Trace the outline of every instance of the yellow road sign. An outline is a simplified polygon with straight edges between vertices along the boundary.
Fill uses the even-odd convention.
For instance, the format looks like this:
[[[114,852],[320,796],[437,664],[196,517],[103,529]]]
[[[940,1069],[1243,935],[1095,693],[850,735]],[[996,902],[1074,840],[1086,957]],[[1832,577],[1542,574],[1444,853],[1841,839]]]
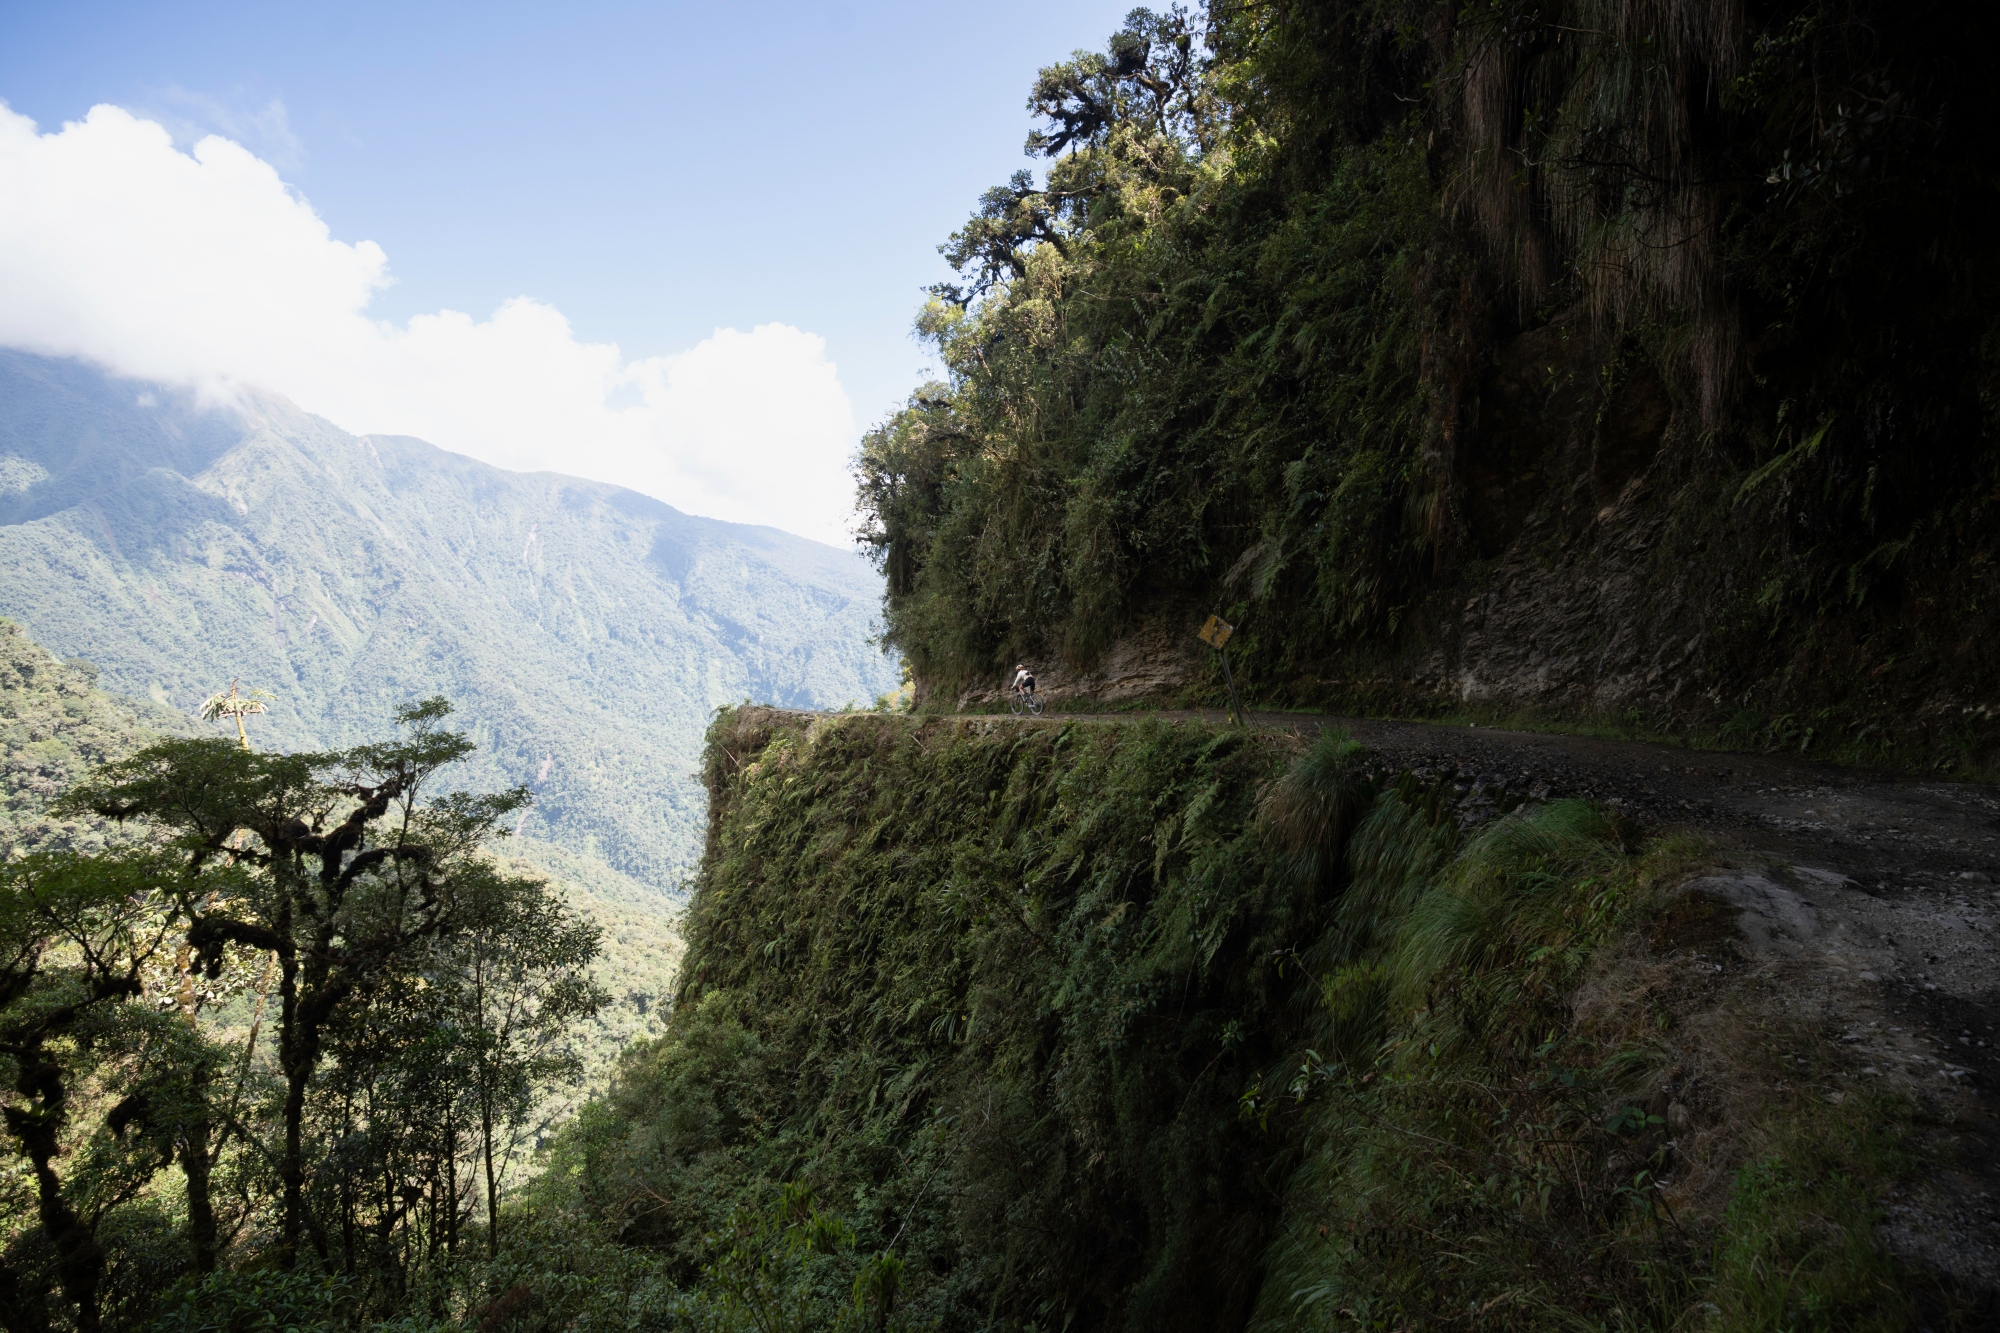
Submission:
[[[1215,649],[1222,649],[1234,631],[1234,626],[1212,614],[1198,632],[1198,637]]]

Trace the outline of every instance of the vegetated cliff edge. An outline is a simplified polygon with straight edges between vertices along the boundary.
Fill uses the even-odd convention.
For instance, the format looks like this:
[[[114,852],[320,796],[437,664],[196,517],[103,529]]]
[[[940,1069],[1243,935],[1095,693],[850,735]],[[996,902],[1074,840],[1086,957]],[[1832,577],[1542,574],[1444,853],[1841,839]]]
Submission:
[[[1715,847],[1627,827],[1596,806],[1395,770],[1344,739],[1150,721],[1062,724],[859,715],[816,717],[750,707],[723,712],[708,736],[709,840],[687,922],[688,953],[668,1034],[628,1054],[614,1086],[559,1142],[543,1201],[653,1255],[689,1298],[786,1312],[787,1326],[1134,1329],[1631,1326],[1913,1326],[1971,1319],[1985,1277],[1876,1244],[1885,1201],[1949,1155],[1931,1102],[1827,1047],[1814,1014],[1789,1009],[1787,962],[1757,943],[1785,872],[1753,865],[1714,875]],[[538,1298],[557,1308],[579,1289],[551,1282]]]
[[[1994,656],[2000,451],[1997,87],[1962,53],[1994,43],[1991,7],[1954,24],[1913,23],[1885,0],[1789,0],[1763,5],[1279,0],[1178,20],[1139,11],[1107,46],[1044,70],[1031,100],[1048,175],[994,188],[947,247],[967,279],[922,317],[946,373],[868,437],[862,489],[889,584],[889,628],[932,706],[975,700],[1027,659],[1060,698],[1217,699],[1222,679],[1192,633],[1212,611],[1238,623],[1236,679],[1255,702],[1385,714],[1529,715],[1907,767],[1980,768],[2000,752],[2000,682]]]

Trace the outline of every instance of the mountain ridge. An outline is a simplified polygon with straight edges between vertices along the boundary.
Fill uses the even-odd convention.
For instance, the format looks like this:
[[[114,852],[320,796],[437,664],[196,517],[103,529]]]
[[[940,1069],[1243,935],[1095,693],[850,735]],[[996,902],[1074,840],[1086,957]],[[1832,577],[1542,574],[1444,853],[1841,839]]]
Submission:
[[[234,403],[210,402],[187,390],[115,377],[79,362],[0,351],[0,610],[58,656],[89,658],[109,689],[186,711],[234,678],[276,694],[258,743],[296,750],[349,743],[379,729],[396,703],[437,692],[451,697],[480,749],[464,777],[470,786],[530,785],[538,800],[519,830],[669,895],[697,851],[702,797],[692,777],[711,710],[749,696],[814,708],[871,698],[895,684],[895,666],[871,644],[879,583],[862,558],[787,533],[692,516],[625,488],[548,473],[510,473],[404,435],[352,435],[274,395],[247,391]]]

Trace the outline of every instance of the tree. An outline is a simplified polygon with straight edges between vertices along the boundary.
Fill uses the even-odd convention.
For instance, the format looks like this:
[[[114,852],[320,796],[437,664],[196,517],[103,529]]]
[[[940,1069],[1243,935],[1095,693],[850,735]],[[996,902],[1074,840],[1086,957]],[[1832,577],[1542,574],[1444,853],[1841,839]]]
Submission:
[[[275,953],[279,972],[278,1067],[283,1088],[274,1160],[281,1196],[278,1262],[289,1268],[309,1242],[323,1265],[329,1258],[328,1236],[308,1203],[307,1109],[331,1029],[382,980],[411,968],[421,953],[462,926],[462,890],[490,876],[482,845],[529,797],[523,787],[485,796],[458,792],[430,798],[437,773],[473,748],[464,735],[442,728],[451,706],[435,697],[397,711],[403,737],[329,754],[265,755],[210,739],[164,741],[104,770],[64,798],[68,806],[123,820],[143,820],[170,841],[190,873],[218,863],[248,870],[243,893],[196,904],[186,937],[203,972],[218,975],[232,946]]]
[[[265,691],[253,689],[247,696],[238,696],[237,681],[232,680],[228,694],[216,694],[203,701],[198,714],[203,720],[212,721],[229,718],[235,722],[240,747],[246,751],[250,749],[244,724],[244,717],[268,712],[267,700],[272,697]]]
[[[586,975],[598,951],[599,929],[574,919],[545,882],[486,863],[484,874],[468,873],[459,884],[456,928],[371,974],[327,1032],[326,1061],[310,1123],[335,1160],[320,1171],[314,1189],[321,1215],[337,1218],[342,1268],[371,1268],[383,1284],[401,1291],[412,1263],[455,1251],[471,1198],[483,1193],[490,1252],[497,1253],[500,1189],[510,1155],[547,1120],[552,1089],[578,1076],[581,1064],[568,1037],[575,1020],[593,1013],[605,997]],[[484,1171],[484,1191],[474,1188],[475,1171]]]
[[[107,1214],[133,1198],[181,1147],[175,1132],[189,1094],[188,1072],[204,1066],[214,1054],[202,1035],[158,1006],[142,1004],[148,971],[174,938],[192,887],[177,859],[150,848],[100,854],[38,853],[0,866],[0,1058],[13,1094],[4,1109],[5,1130],[32,1168],[40,1234],[53,1254],[53,1280],[74,1308],[78,1333],[95,1333],[100,1324],[100,1287],[107,1261],[97,1230]],[[0,1262],[0,1322],[15,1333],[47,1327],[46,1280],[10,1256]]]
[[[602,932],[595,924],[577,920],[540,880],[493,872],[462,890],[463,925],[443,951],[454,982],[454,1003],[469,1038],[485,1189],[489,1254],[499,1250],[499,1189],[508,1159],[521,1145],[521,1130],[532,1121],[542,1090],[579,1078],[582,1064],[569,1036],[575,1021],[594,1015],[607,997],[588,977],[589,966],[599,952]]]
[[[1029,134],[1024,152],[1054,161],[1041,186],[1025,169],[981,195],[978,211],[938,249],[956,271],[971,277],[969,285],[937,284],[931,293],[962,308],[1006,281],[1027,276],[1024,250],[1045,243],[1067,259],[1077,233],[1090,224],[1093,207],[1118,188],[1119,178],[1135,166],[1142,175],[1172,179],[1213,146],[1224,112],[1205,78],[1208,63],[1199,52],[1196,27],[1185,7],[1177,5],[1162,13],[1135,8],[1101,53],[1078,51],[1069,60],[1041,69],[1030,95],[1027,109],[1048,125]]]
[[[1161,14],[1135,8],[1108,41],[1105,54],[1078,52],[1069,60],[1040,70],[1027,104],[1030,113],[1049,122],[1049,129],[1031,131],[1024,148],[1029,154],[1052,158],[1085,148],[1105,145],[1118,125],[1137,121],[1161,138],[1175,140],[1195,152],[1205,151],[1212,143],[1221,112],[1218,101],[1203,80],[1208,65],[1197,48],[1200,37],[1186,7],[1177,4]]]

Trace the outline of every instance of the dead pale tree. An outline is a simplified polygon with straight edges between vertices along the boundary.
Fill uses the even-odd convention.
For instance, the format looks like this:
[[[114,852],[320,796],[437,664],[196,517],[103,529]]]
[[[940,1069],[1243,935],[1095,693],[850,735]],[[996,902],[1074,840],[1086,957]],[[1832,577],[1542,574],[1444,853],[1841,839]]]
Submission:
[[[246,695],[238,695],[238,680],[233,678],[228,693],[212,695],[200,705],[199,714],[204,721],[216,721],[226,718],[234,719],[241,747],[246,751],[250,749],[243,720],[247,715],[268,713],[268,701],[275,697],[269,693],[255,688]]]

